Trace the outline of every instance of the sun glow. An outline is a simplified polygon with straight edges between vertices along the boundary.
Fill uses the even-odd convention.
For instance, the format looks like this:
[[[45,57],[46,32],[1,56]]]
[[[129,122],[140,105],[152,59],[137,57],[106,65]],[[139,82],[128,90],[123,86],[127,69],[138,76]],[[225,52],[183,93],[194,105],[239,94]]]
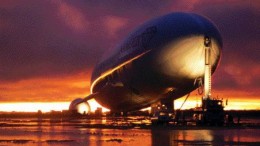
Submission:
[[[105,112],[110,111],[110,110],[104,107],[103,107],[98,103],[97,103],[95,99],[90,99],[92,100],[88,100],[89,106],[90,104],[91,112],[94,112],[97,108],[101,107],[103,112]]]
[[[70,102],[12,102],[8,103],[0,103],[0,111],[9,112],[36,112],[39,110],[41,110],[43,112],[57,111],[68,110],[69,108]],[[109,111],[109,109],[104,108],[100,105],[94,100],[93,99],[88,101],[91,108],[91,112],[93,112],[99,107],[101,107],[103,112]],[[86,107],[80,108],[82,110],[82,114],[86,109]]]

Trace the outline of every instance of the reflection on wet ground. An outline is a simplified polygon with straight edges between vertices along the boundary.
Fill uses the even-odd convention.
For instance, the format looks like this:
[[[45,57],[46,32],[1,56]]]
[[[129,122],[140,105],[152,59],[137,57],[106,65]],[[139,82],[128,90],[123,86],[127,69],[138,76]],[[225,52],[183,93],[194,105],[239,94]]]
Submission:
[[[40,122],[34,119],[18,119],[12,120],[4,119],[0,120],[0,145],[78,145],[101,146],[134,145],[151,146],[149,145],[156,146],[161,145],[165,146],[184,145],[260,145],[260,132],[259,127],[250,128],[246,127],[238,127],[234,128],[230,127],[218,127],[212,128],[208,127],[200,128],[169,128],[164,126],[154,127],[147,129],[141,129],[138,126],[134,127],[121,129],[105,128],[88,128],[83,125],[96,124],[105,124],[111,122],[111,121],[104,119],[89,120],[59,121],[43,120]],[[117,122],[112,123],[117,125]],[[122,124],[119,120],[118,123]]]
[[[260,143],[260,131],[257,129],[218,129],[220,130],[215,129],[213,130],[182,130],[160,131],[151,131],[152,135],[152,144],[155,145],[159,144],[172,146],[175,145],[259,145]]]

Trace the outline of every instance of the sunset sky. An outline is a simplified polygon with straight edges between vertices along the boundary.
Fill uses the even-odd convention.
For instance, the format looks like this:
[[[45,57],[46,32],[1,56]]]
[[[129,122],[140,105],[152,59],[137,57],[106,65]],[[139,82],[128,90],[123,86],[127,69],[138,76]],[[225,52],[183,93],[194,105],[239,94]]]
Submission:
[[[224,99],[228,98],[231,107],[226,107],[229,109],[260,109],[260,4],[259,0],[216,0],[212,1],[206,0],[166,0],[162,1],[156,0],[131,0],[127,1],[123,0],[103,0],[105,1],[85,0],[0,0],[0,110],[2,104],[18,102],[67,102],[79,97],[84,97],[88,95],[90,91],[90,83],[91,73],[95,65],[102,56],[103,53],[109,49],[114,48],[124,37],[136,27],[149,19],[169,13],[174,12],[193,12],[207,17],[213,21],[219,29],[223,39],[223,49],[221,61],[219,67],[213,76],[213,94]],[[196,92],[193,92],[190,101],[194,103],[197,99]]]

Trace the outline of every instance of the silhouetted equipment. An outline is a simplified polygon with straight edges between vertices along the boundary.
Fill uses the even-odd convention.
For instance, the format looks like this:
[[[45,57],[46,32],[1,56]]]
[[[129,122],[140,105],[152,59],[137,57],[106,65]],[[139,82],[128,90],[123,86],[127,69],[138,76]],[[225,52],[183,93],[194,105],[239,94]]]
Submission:
[[[102,116],[102,109],[103,108],[99,107],[95,110],[95,116]]]
[[[202,102],[202,107],[200,108],[195,109],[194,113],[194,119],[198,125],[215,125],[222,126],[224,123],[224,118],[223,101],[218,99],[203,99]]]

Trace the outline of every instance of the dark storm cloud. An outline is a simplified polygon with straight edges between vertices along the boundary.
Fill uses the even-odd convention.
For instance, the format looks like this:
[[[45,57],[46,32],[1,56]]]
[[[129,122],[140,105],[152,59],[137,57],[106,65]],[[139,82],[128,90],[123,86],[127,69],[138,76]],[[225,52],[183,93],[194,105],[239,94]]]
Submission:
[[[188,0],[180,1],[142,1],[138,0],[132,1],[111,0],[103,1],[89,1],[81,0],[77,1],[33,0],[21,1],[0,1],[0,8],[0,80],[5,81],[31,78],[67,75],[92,69],[95,64],[105,51],[115,46],[133,29],[147,20],[164,14],[177,11],[194,12],[208,17],[217,25],[222,35],[224,44],[223,55],[220,66],[216,72],[215,77],[219,79],[213,83],[217,89],[229,88],[245,89],[250,88],[259,88],[259,70],[259,55],[260,21],[259,4],[255,1],[227,1],[222,0],[216,1],[192,1]]]
[[[39,1],[24,1],[25,4],[10,8],[5,8],[1,7],[0,12],[1,17],[0,18],[2,24],[0,29],[1,33],[0,36],[1,40],[0,45],[1,52],[0,57],[0,80],[12,80],[29,78],[37,76],[44,76],[60,74],[65,74],[82,68],[92,66],[88,64],[93,64],[94,60],[85,60],[89,57],[99,53],[98,50],[94,49],[90,50],[91,45],[87,44],[91,42],[96,43],[95,41],[86,39],[84,40],[70,29],[64,23],[59,17],[57,5],[51,3]],[[87,36],[85,33],[83,36]]]
[[[20,5],[10,8],[1,8],[0,11],[1,20],[0,31],[0,47],[1,51],[0,58],[0,80],[12,80],[28,78],[39,76],[48,76],[72,73],[83,69],[92,67],[102,50],[101,48],[105,46],[96,39],[91,38],[93,34],[88,34],[90,33],[83,29],[87,22],[78,20],[77,21],[77,17],[83,17],[78,19],[85,19],[84,16],[79,13],[74,12],[73,7],[62,7],[58,4],[47,1],[42,2],[40,1],[35,2],[33,1],[24,1],[27,5]]]
[[[159,13],[158,2],[148,4],[145,2],[135,1],[127,3],[120,1],[99,2],[93,1],[56,1],[48,0],[44,1],[24,0],[16,3],[12,1],[1,1],[0,14],[0,47],[1,51],[0,58],[0,80],[17,80],[45,76],[53,76],[70,74],[84,70],[91,70],[104,51],[115,46],[117,42],[139,23],[143,22],[144,17],[151,17],[154,15],[149,15],[150,12]],[[158,11],[154,11],[157,7]],[[142,11],[145,13],[140,13]]]

